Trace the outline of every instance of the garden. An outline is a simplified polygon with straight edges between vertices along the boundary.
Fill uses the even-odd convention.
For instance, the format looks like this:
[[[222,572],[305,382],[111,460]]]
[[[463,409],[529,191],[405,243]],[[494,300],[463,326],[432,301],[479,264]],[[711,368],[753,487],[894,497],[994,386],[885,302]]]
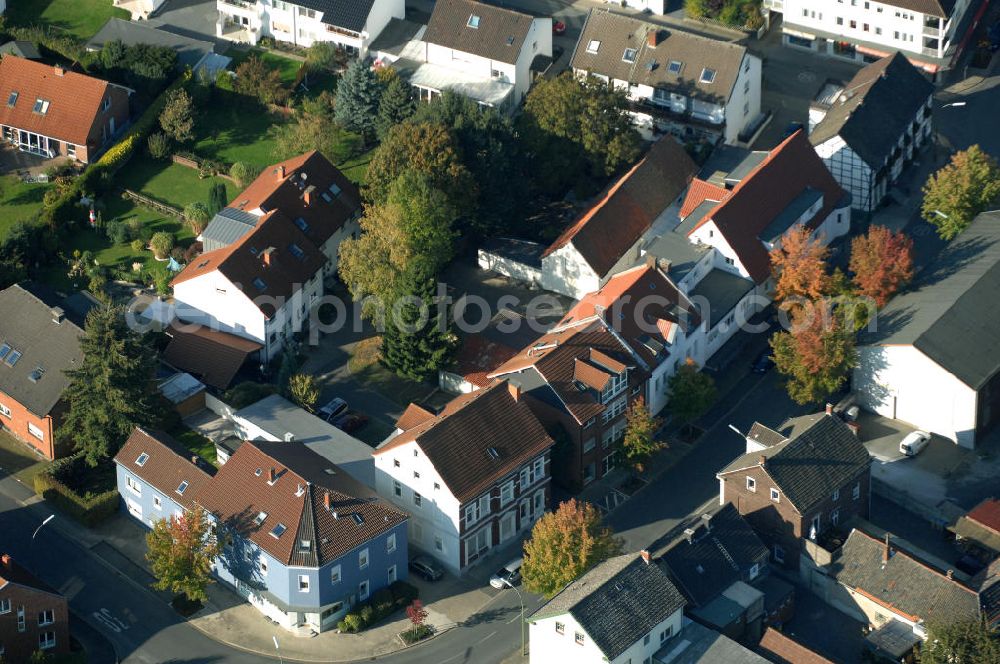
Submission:
[[[0,242],[5,238],[10,227],[17,222],[34,218],[41,209],[44,195],[48,188],[47,184],[22,182],[16,175],[0,176]]]
[[[718,21],[730,27],[756,30],[763,26],[763,18],[760,0],[685,0],[684,5],[685,11],[688,17],[710,19]]]
[[[113,6],[112,0],[16,0],[7,3],[6,18],[10,23],[23,26],[43,24],[51,25],[66,31],[83,40],[90,39],[110,18],[115,17],[130,20],[130,15],[128,11]]]

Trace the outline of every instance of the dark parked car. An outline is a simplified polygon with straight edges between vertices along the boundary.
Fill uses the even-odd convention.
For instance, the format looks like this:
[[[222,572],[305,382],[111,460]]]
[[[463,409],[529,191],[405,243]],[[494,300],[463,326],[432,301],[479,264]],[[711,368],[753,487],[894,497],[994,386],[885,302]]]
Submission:
[[[334,426],[347,433],[351,433],[360,429],[367,425],[369,420],[367,416],[363,414],[354,412],[348,412],[335,417],[331,422]]]
[[[754,373],[762,374],[766,373],[775,366],[770,350],[765,350],[756,358],[752,364],[751,368]]]
[[[429,556],[424,555],[420,555],[413,558],[409,561],[409,569],[414,573],[428,581],[436,581],[442,577],[444,573],[437,561]]]

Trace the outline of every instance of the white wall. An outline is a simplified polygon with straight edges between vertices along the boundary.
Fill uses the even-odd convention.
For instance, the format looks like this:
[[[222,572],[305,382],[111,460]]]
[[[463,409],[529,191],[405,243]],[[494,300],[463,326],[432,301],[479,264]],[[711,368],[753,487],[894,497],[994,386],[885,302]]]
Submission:
[[[543,289],[548,290],[579,299],[588,293],[599,290],[601,285],[600,278],[570,242],[542,259],[541,285]]]
[[[649,644],[644,644],[644,639],[640,639],[623,653],[613,660],[606,659],[603,653],[572,615],[568,613],[535,621],[529,623],[530,647],[530,664],[549,664],[569,662],[576,664],[623,664],[640,664],[657,652],[665,644],[669,642],[669,638],[661,643],[660,632],[669,629],[671,636],[676,636],[681,630],[683,611],[679,609],[649,631]],[[576,643],[576,633],[583,634],[583,645]],[[556,631],[556,622],[562,623],[563,627],[562,634]]]
[[[253,302],[239,289],[218,271],[214,271],[179,283],[173,288],[177,316],[186,321],[212,326],[221,331],[228,332],[265,344],[265,317]]]
[[[726,124],[724,138],[726,144],[737,144],[739,134],[761,114],[761,92],[762,60],[756,56],[746,53],[740,67],[740,71],[725,110],[725,118]]]
[[[516,73],[515,65],[482,57],[437,44],[426,42],[426,62],[456,70],[472,76],[486,80],[493,78],[492,74],[494,70],[499,71],[501,75],[498,79],[513,84]]]
[[[542,274],[540,269],[513,260],[479,248],[478,253],[478,264],[480,268],[487,269],[523,282],[539,284],[542,280]]]
[[[950,439],[967,448],[974,448],[977,400],[976,393],[913,346],[896,345],[892,346],[863,346],[859,348],[859,366],[854,370],[853,388],[862,406],[883,416],[904,421],[917,427]]]
[[[552,18],[534,18],[515,65],[515,103],[521,104],[531,85],[531,74],[530,67],[532,62],[537,55],[541,54],[551,57],[552,53]]]
[[[750,278],[749,273],[736,253],[728,243],[712,219],[708,221],[689,235],[689,239],[696,243],[702,243],[714,247],[723,258],[721,265],[726,265],[725,258],[731,259],[732,263],[728,265],[728,269],[735,268],[742,277]],[[713,263],[719,265],[719,259],[717,255],[713,255]],[[693,288],[697,284],[691,284]]]
[[[392,18],[405,19],[405,0],[375,0],[370,11],[364,30],[365,37],[362,52],[362,57],[368,56],[368,45],[377,38]]]

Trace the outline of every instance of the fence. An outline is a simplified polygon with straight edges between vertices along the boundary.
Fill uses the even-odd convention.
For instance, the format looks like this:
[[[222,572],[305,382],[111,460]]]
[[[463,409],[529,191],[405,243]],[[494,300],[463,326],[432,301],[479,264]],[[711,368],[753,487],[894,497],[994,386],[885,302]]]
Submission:
[[[157,212],[175,217],[181,221],[185,221],[185,217],[182,210],[173,207],[128,189],[123,189],[123,197],[124,197],[153,210]]]
[[[194,155],[187,155],[173,154],[171,157],[172,162],[178,165],[200,171],[203,162],[208,160],[201,160]],[[236,180],[225,172],[228,165],[221,162],[214,162],[223,168],[214,173],[214,177],[219,177],[235,184],[239,184]]]

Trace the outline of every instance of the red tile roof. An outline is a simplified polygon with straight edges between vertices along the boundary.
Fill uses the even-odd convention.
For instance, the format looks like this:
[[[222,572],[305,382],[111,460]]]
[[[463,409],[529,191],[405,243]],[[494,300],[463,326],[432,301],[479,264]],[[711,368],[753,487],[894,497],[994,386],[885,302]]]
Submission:
[[[741,261],[752,279],[760,285],[770,276],[770,262],[768,251],[758,236],[789,204],[808,187],[823,193],[823,205],[819,212],[804,224],[811,229],[818,227],[842,200],[845,193],[812,147],[804,131],[799,130],[772,150],[766,158],[734,187],[727,199],[719,204],[688,234],[712,220]]]
[[[692,182],[686,195],[679,214],[682,219],[691,214],[700,204],[706,201],[713,201],[720,202],[726,199],[730,194],[729,190],[697,178],[695,178]]]
[[[193,462],[191,453],[170,436],[162,432],[149,432],[137,427],[115,457],[115,461],[129,473],[138,477],[172,500],[187,508],[192,507],[211,480],[211,476],[200,465]],[[183,482],[187,482],[188,486],[181,495],[177,491]],[[148,457],[141,466],[136,462],[143,453]]]
[[[999,535],[1000,535],[1000,500],[994,498],[990,498],[983,501],[967,514],[967,518],[988,529]]]
[[[650,228],[653,222],[688,186],[697,171],[697,167],[680,144],[668,135],[655,143],[645,157],[605,191],[598,202],[585,213],[545,250],[543,258],[571,243],[599,276],[605,276],[631,246]]]
[[[496,381],[491,387],[454,398],[440,414],[400,434],[374,452],[375,457],[386,454],[406,443],[415,442],[429,459],[453,495],[462,503],[474,499],[495,482],[544,452],[554,443],[524,401],[513,397],[506,381]]]
[[[171,339],[163,354],[163,360],[177,369],[190,373],[206,384],[219,389],[227,389],[235,376],[250,354],[263,348],[260,344],[236,335],[210,329],[202,325],[194,324],[188,325],[175,323],[165,332]]]
[[[455,357],[453,371],[478,388],[484,388],[492,382],[488,376],[490,372],[517,354],[519,349],[486,337],[481,333],[464,335],[460,348]]]
[[[434,413],[422,407],[415,403],[410,403],[396,422],[396,427],[402,431],[406,431],[435,417]]]
[[[811,650],[771,627],[768,627],[759,645],[759,649],[770,659],[778,664],[833,664],[831,661]]]
[[[27,59],[6,55],[0,61],[0,124],[33,132],[78,145],[86,145],[93,126],[102,110],[102,103],[112,86],[108,82]],[[50,102],[44,114],[33,112],[38,98]],[[14,92],[18,94],[13,105],[8,102]]]

